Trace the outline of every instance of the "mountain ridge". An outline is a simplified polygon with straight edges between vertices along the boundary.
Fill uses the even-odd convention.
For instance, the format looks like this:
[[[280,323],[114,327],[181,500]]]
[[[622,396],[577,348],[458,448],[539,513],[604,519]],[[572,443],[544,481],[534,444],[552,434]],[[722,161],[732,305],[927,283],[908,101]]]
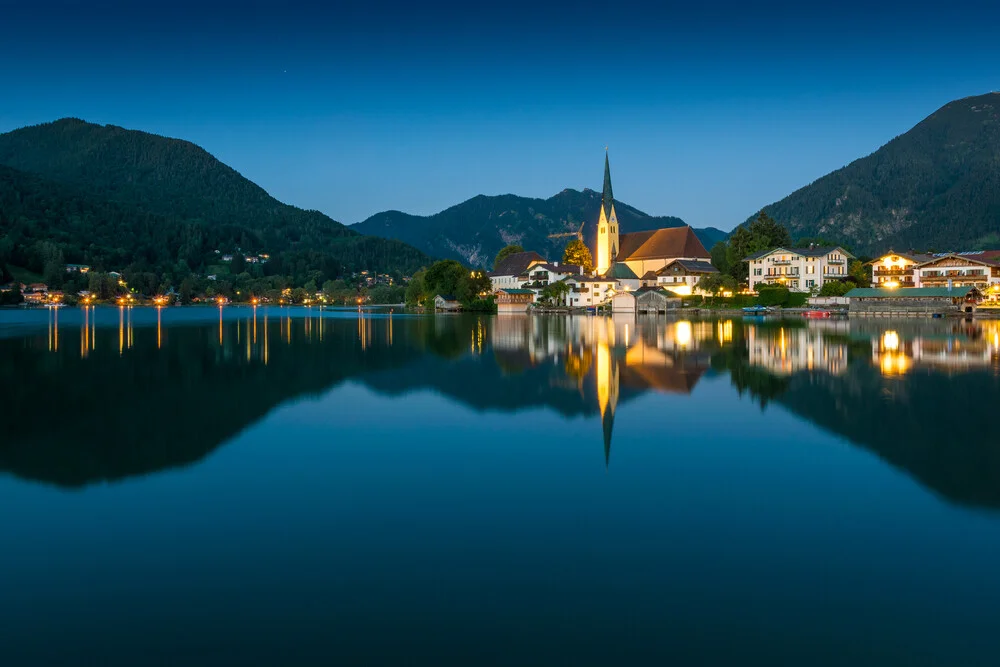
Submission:
[[[955,251],[1000,247],[1000,93],[995,92],[961,98],[943,105],[906,132],[896,136],[875,151],[821,177],[762,210],[789,229],[794,237],[822,237],[851,245],[859,252],[882,252],[891,247]]]
[[[431,255],[456,259],[478,266],[490,266],[497,252],[506,245],[515,244],[554,257],[561,256],[562,249],[571,236],[550,239],[551,234],[572,234],[583,228],[583,237],[592,247],[602,194],[589,188],[581,190],[566,188],[547,199],[520,196],[515,194],[477,195],[434,214],[423,216],[392,210],[382,211],[350,226],[363,233],[399,239]],[[625,203],[615,200],[616,210],[623,233],[687,225],[682,219],[672,216],[651,216]],[[726,232],[709,227],[694,230],[707,248],[728,236]]]
[[[0,184],[0,261],[41,272],[44,256],[120,270],[126,263],[138,270],[177,275],[192,269],[204,274],[219,249],[269,253],[273,259],[259,269],[266,275],[287,275],[297,283],[336,278],[364,269],[409,273],[433,261],[427,255],[401,242],[362,235],[318,211],[305,210],[283,203],[196,144],[151,133],[68,118],[0,134],[0,165],[5,167]],[[89,224],[101,228],[100,234],[91,234]]]

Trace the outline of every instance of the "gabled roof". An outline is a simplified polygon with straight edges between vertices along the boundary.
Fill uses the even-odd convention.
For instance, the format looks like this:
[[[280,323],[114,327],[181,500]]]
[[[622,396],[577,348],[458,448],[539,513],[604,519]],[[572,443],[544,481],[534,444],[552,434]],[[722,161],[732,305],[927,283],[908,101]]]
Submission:
[[[854,288],[844,295],[849,298],[864,298],[868,297],[891,298],[938,297],[965,298],[975,287],[954,287],[950,290],[946,287],[922,287],[920,288],[898,288],[894,289],[878,288]]]
[[[960,259],[991,266],[1000,266],[1000,251],[979,251],[977,252],[967,252],[945,253],[930,255],[920,263],[921,267],[927,265],[943,260],[954,258]]]
[[[546,262],[545,258],[533,251],[526,251],[512,254],[503,259],[501,262],[490,275],[493,277],[500,276],[518,276],[524,274],[533,262]]]
[[[883,253],[876,258],[865,264],[868,265],[873,265],[877,263],[887,256],[898,256],[916,263],[919,264],[933,259],[933,255],[912,252],[902,253],[891,249],[887,252]]]
[[[641,280],[655,280],[657,276],[657,271],[649,270],[642,276]]]
[[[667,289],[660,287],[643,287],[632,292],[637,298],[648,293],[658,293],[668,298],[680,298],[677,294]]]
[[[548,270],[553,273],[574,275],[578,275],[582,273],[582,268],[580,265],[572,264],[556,264],[547,262],[532,265],[529,270],[542,269]]]
[[[662,275],[667,272],[667,269],[675,264],[680,266],[690,273],[719,273],[718,269],[709,262],[698,260],[692,260],[678,259],[670,262],[656,272],[656,275]]]
[[[456,297],[452,295],[448,295],[438,294],[435,298],[439,297],[446,301],[457,301]]]
[[[821,257],[837,250],[841,251],[846,257],[852,258],[855,257],[841,246],[813,246],[804,248],[784,247],[778,247],[765,250],[752,254],[744,258],[743,261],[748,261],[756,259],[778,252],[784,252],[809,257]]]
[[[613,262],[610,268],[606,271],[604,275],[609,278],[620,279],[637,279],[636,274],[625,264],[621,262]]]
[[[617,258],[620,261],[667,258],[699,258],[710,259],[710,255],[689,225],[623,234],[620,237],[620,246]]]
[[[534,291],[530,289],[516,288],[505,288],[497,291],[512,295],[534,294]]]

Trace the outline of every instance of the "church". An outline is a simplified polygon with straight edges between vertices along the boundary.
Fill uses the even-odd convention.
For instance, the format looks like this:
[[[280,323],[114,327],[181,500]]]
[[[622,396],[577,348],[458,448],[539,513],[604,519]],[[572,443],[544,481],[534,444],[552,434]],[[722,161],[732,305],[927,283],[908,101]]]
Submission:
[[[596,274],[620,279],[639,278],[646,280],[656,280],[656,273],[675,260],[710,261],[710,255],[689,225],[684,226],[626,233],[621,233],[614,203],[611,181],[609,161],[606,153],[603,192],[596,237],[592,251]]]

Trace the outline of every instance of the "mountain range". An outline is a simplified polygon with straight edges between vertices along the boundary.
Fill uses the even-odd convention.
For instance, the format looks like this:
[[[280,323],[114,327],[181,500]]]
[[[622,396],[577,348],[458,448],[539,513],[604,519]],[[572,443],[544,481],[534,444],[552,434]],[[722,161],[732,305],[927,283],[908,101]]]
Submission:
[[[218,249],[270,254],[269,273],[303,278],[310,272],[320,271],[323,278],[333,278],[362,269],[410,272],[431,262],[429,256],[401,242],[362,235],[319,212],[303,210],[277,201],[255,184],[193,143],[113,126],[100,126],[72,118],[30,127],[0,135],[0,262],[40,271],[48,256],[57,254],[69,263],[83,263],[110,270],[132,265],[137,270],[171,273],[182,262],[195,271],[215,261]]]
[[[1000,247],[1000,92],[956,100],[945,105],[904,134],[898,136],[873,153],[827,175],[764,208],[765,212],[789,229],[793,238],[819,237],[852,246],[856,252],[877,253],[892,247],[957,251]]]
[[[578,190],[566,189],[547,199],[527,198],[510,194],[495,196],[480,195],[431,216],[416,216],[397,211],[385,211],[374,215],[351,227],[362,233],[401,240],[433,256],[457,259],[473,266],[490,266],[498,251],[508,244],[517,244],[557,260],[573,233],[580,231],[592,248],[601,202],[601,194],[591,189]],[[616,201],[616,212],[623,233],[682,226],[687,223],[676,217],[651,216],[622,202]],[[707,249],[727,236],[726,232],[711,227],[693,230]],[[556,238],[549,238],[554,234],[563,234]]]

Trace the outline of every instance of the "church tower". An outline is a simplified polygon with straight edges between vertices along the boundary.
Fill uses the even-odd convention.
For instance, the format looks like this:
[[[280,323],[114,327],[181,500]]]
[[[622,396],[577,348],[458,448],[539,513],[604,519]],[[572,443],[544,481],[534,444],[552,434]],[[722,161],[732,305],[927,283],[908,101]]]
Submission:
[[[598,275],[603,275],[611,266],[617,255],[619,247],[619,236],[618,223],[614,206],[608,155],[606,153],[603,190],[596,245],[594,256],[595,270]]]

